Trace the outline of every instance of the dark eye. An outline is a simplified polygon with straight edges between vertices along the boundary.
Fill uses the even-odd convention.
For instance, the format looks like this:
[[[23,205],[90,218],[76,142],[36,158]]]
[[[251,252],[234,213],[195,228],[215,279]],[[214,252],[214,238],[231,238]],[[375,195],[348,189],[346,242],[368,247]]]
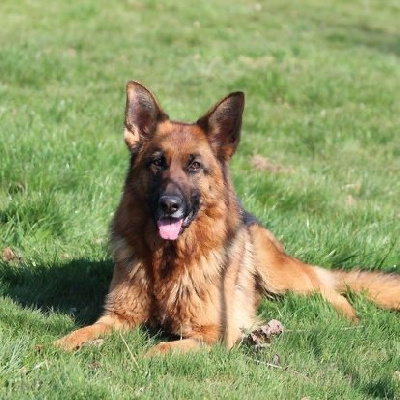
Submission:
[[[194,161],[190,164],[189,169],[189,171],[192,172],[196,172],[200,170],[201,169],[201,165],[200,162],[196,161]]]
[[[151,164],[157,168],[155,169],[162,169],[164,166],[164,158],[162,157],[158,157],[153,160],[152,160]]]

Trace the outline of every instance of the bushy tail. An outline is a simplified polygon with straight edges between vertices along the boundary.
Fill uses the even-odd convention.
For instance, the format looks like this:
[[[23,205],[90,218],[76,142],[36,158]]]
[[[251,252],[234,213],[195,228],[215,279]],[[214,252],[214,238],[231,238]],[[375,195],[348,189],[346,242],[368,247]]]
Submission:
[[[355,270],[351,271],[333,270],[332,272],[336,279],[336,284],[339,291],[344,292],[349,288],[353,291],[359,293],[365,293],[368,298],[374,302],[380,307],[388,309],[400,310],[400,274]]]
[[[255,251],[255,263],[259,287],[269,294],[282,294],[289,291],[302,295],[309,295],[318,292],[335,307],[337,311],[357,322],[356,312],[344,295],[349,289],[355,292],[363,293],[380,307],[388,309],[400,310],[400,274],[355,270],[351,271],[337,270],[330,270],[307,264],[286,254],[282,246],[269,231],[257,225],[252,225],[251,230],[253,243]]]

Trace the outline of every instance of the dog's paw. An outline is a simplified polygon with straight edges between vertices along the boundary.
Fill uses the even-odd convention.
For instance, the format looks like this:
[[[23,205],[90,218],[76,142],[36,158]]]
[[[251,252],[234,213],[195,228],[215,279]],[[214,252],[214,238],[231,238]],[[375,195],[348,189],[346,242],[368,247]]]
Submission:
[[[193,338],[187,338],[185,339],[168,342],[161,342],[148,350],[144,355],[144,357],[152,357],[156,355],[163,355],[168,354],[172,352],[177,353],[185,353],[198,350],[202,348],[208,348],[208,345],[204,344],[204,342],[198,340]]]
[[[68,335],[54,342],[53,341],[53,345],[59,348],[64,351],[69,352],[71,352],[78,349],[84,344],[79,342],[74,339],[75,338],[70,338],[70,335]]]
[[[70,352],[78,349],[91,340],[96,339],[97,335],[96,336],[92,326],[88,326],[74,331],[58,340],[53,344],[56,346],[65,351]]]
[[[144,357],[149,358],[158,355],[164,355],[172,351],[172,347],[170,343],[171,342],[161,342],[156,345],[152,347],[146,352],[145,351]]]

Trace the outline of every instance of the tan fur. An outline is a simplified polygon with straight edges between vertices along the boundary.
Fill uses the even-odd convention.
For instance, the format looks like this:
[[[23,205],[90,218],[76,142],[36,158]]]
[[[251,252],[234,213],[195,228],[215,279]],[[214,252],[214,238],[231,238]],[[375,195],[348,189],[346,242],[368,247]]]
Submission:
[[[344,292],[347,288],[360,293],[365,293],[368,298],[382,308],[400,310],[400,276],[397,274],[387,274],[380,272],[361,271],[357,270],[345,272],[345,271],[338,270],[336,271],[332,271],[332,274],[335,279],[335,287],[339,290]]]
[[[262,294],[281,294],[291,291],[303,295],[319,293],[341,313],[353,320],[357,319],[354,309],[343,295],[348,287],[358,292],[366,292],[370,299],[385,308],[400,309],[400,276],[380,273],[355,271],[330,271],[309,265],[286,254],[283,247],[273,235],[245,213],[236,199],[226,167],[239,142],[244,98],[242,93],[233,93],[222,100],[194,124],[177,123],[170,120],[151,93],[136,81],[127,84],[127,100],[124,136],[127,145],[133,156],[121,200],[114,217],[112,229],[114,272],[103,316],[94,324],[75,331],[56,342],[60,347],[69,350],[79,347],[85,342],[114,330],[129,330],[143,323],[160,328],[180,339],[172,342],[162,342],[149,351],[147,355],[164,354],[173,350],[189,351],[224,339],[228,349],[235,345],[245,331],[251,329],[257,322],[256,311]],[[150,210],[154,183],[157,177],[162,177],[160,185],[168,189],[169,185],[178,185],[185,197],[197,189],[201,194],[200,207],[193,221],[175,240],[165,240],[161,238]],[[152,153],[162,151],[168,165],[161,172],[148,160]],[[193,154],[201,160],[202,171],[194,173],[188,172],[186,162]]]

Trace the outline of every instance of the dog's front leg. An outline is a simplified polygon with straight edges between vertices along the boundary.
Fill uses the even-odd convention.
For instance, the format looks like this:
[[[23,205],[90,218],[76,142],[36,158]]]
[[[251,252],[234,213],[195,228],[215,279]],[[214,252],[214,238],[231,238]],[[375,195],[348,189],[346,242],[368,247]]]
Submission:
[[[181,340],[179,340],[168,342],[161,342],[151,348],[145,353],[144,357],[151,357],[155,355],[164,355],[172,352],[183,353],[194,351],[204,348],[209,348],[209,346],[216,343],[222,339],[221,334],[221,329],[219,325],[210,324],[206,325],[198,326],[195,331],[187,332]]]
[[[55,342],[55,345],[66,351],[72,351],[81,347],[86,342],[93,340],[114,330],[127,330],[131,329],[137,324],[132,321],[128,321],[113,313],[107,313],[100,318],[93,324],[76,330],[67,335]]]
[[[190,351],[194,351],[206,346],[208,345],[200,340],[192,338],[188,338],[184,339],[170,342],[161,342],[156,345],[152,347],[145,353],[145,357],[152,357],[156,355],[164,355],[173,352],[181,353],[185,353]]]

